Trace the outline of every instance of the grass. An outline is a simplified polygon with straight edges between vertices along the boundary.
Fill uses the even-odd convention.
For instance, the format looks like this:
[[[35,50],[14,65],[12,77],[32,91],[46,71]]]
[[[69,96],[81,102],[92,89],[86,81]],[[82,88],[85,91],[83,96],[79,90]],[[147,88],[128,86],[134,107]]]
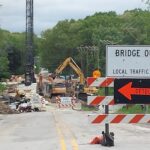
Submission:
[[[98,95],[102,96],[106,96],[106,95],[105,92],[105,88],[99,88],[98,93]],[[111,96],[114,95],[114,88],[110,88],[112,87],[108,88],[108,95],[107,96]]]
[[[134,105],[128,108],[125,106],[116,112],[117,113],[130,114],[138,114],[142,113],[146,114],[150,114],[150,106],[147,107],[147,111],[144,107],[144,109],[142,109],[141,105]]]
[[[98,109],[96,107],[92,106],[85,105],[81,105],[81,110],[84,111],[96,111]]]

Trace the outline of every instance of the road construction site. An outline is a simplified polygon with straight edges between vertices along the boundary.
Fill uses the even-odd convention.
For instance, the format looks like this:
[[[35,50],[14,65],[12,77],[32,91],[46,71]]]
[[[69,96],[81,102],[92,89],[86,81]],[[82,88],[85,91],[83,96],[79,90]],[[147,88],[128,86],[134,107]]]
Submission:
[[[90,143],[94,137],[99,136],[104,129],[104,125],[93,125],[88,122],[88,113],[95,113],[97,114],[101,112],[92,112],[78,111],[66,108],[58,108],[55,104],[47,106],[46,112],[37,112],[25,113],[9,115],[0,115],[0,148],[3,150],[8,150],[12,149],[17,150],[42,150],[40,149],[47,150],[82,150],[98,150],[100,149],[105,150],[109,149],[120,150],[134,150],[132,149],[141,150],[149,150],[150,144],[150,127],[148,126],[125,124],[115,124],[110,126],[110,130],[115,133],[115,146],[110,148],[108,147],[104,147],[99,144],[90,144]]]
[[[0,7],[2,11],[2,18],[0,18],[0,49],[0,146],[0,150],[100,150],[106,150],[110,149],[117,150],[150,150],[150,44],[150,39],[148,35],[150,35],[148,18],[150,17],[149,9],[150,5],[149,0],[142,0],[146,7],[136,7],[132,10],[129,6],[125,11],[123,7],[127,4],[121,4],[116,5],[119,10],[115,12],[115,8],[112,2],[99,4],[95,1],[89,2],[76,3],[70,4],[66,2],[57,1],[57,6],[52,3],[29,0],[25,0],[27,3],[18,3],[14,0],[11,4],[3,1],[4,5],[0,3]],[[21,19],[23,14],[26,15],[24,19],[27,23],[23,25]],[[26,9],[22,14],[23,8],[24,5]],[[59,20],[62,16],[65,20]],[[34,6],[37,10],[34,12]],[[41,16],[42,20],[38,20]],[[58,23],[54,23],[57,19]],[[9,24],[11,26],[8,31]],[[73,14],[70,13],[73,9]],[[11,19],[6,20],[11,16]],[[34,20],[34,13],[36,15]]]
[[[103,118],[106,112],[105,107],[99,105],[97,106],[89,106],[87,102],[87,98],[89,94],[86,90],[80,89],[75,92],[75,88],[69,92],[61,86],[57,88],[55,86],[56,95],[51,95],[52,89],[56,83],[60,85],[60,83],[65,85],[63,80],[59,77],[55,77],[53,80],[45,71],[36,76],[37,83],[33,83],[29,86],[25,86],[22,82],[15,79],[16,82],[13,80],[2,84],[7,84],[7,89],[3,92],[3,96],[1,96],[0,111],[0,146],[2,150],[8,150],[12,149],[17,150],[42,150],[40,149],[49,150],[89,150],[108,149],[109,146],[106,147],[102,144],[105,140],[103,132],[105,133],[106,129],[105,123],[99,123],[105,119],[102,119],[97,115],[101,114]],[[121,122],[121,124],[111,124],[109,128],[110,136],[108,140],[112,145],[112,149],[119,150],[134,150],[132,149],[141,150],[148,150],[150,146],[150,131],[149,120],[145,123],[149,116],[142,119],[145,115],[132,117],[122,115],[115,118],[108,118],[113,119],[112,122],[117,123]],[[112,115],[119,109],[125,105],[117,105],[115,106],[110,106],[109,111]],[[135,123],[133,124],[124,124],[121,117],[125,117],[126,122]],[[91,111],[84,111],[83,107],[92,108]],[[94,116],[98,116],[98,117],[92,121],[90,120],[90,116]],[[100,82],[103,78],[99,79],[93,78],[96,82]],[[142,124],[138,124],[141,120],[145,122]],[[91,97],[91,104],[92,102],[94,97]],[[82,92],[81,96],[77,96]],[[97,124],[91,124],[95,122]],[[113,144],[111,143],[113,140]]]

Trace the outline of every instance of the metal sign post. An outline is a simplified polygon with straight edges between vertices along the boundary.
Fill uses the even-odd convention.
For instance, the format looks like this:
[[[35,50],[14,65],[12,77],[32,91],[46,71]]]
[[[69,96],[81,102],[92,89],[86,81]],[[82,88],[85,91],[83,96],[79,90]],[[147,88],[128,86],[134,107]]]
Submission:
[[[105,133],[104,131],[102,132],[103,138],[103,140],[101,144],[104,146],[114,146],[114,133],[113,132],[109,132],[109,123],[105,123]],[[108,115],[109,113],[109,105],[105,105],[105,114]],[[108,95],[109,94],[109,90],[108,87],[105,87],[105,95]]]
[[[105,125],[105,132],[108,136],[109,132],[109,124],[107,122]],[[109,105],[105,105],[105,114],[109,114]],[[108,92],[108,87],[105,87],[105,95],[109,95],[108,94],[109,90]]]

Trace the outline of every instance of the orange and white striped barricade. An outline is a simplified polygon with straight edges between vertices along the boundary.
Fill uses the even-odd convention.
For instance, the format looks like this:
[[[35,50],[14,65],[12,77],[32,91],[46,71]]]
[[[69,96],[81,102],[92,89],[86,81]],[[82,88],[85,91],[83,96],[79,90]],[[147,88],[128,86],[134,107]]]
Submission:
[[[88,98],[88,104],[96,106],[97,105],[105,105],[105,114],[89,114],[88,116],[90,123],[95,124],[105,124],[105,133],[103,130],[103,138],[105,139],[104,146],[114,146],[114,134],[109,134],[112,132],[109,132],[109,124],[111,124],[116,123],[114,124],[123,123],[133,124],[142,123],[150,123],[150,114],[109,114],[109,106],[107,105],[114,105],[114,96],[107,96],[108,95],[108,91],[107,88],[110,87],[114,87],[114,82],[115,78],[97,78],[89,77],[88,79],[87,77],[87,82],[88,86],[95,87],[104,87],[106,88],[105,91],[106,96],[90,96]],[[108,139],[110,140],[107,140]]]
[[[89,77],[88,76],[87,81],[88,86],[95,87],[114,87],[114,82],[115,78],[111,78],[101,77],[99,78]]]
[[[72,104],[66,104],[60,103],[59,106],[59,108],[68,108],[73,107]]]
[[[72,108],[73,110],[77,110],[77,111],[81,110],[81,103],[74,95],[72,98]]]
[[[87,104],[90,105],[94,106],[101,105],[114,105],[114,96],[88,96],[87,100]]]
[[[75,106],[75,104],[72,99],[72,97],[56,97],[57,99],[57,101],[56,101],[58,105],[59,108],[70,108],[74,106]]]
[[[92,114],[88,115],[88,116],[90,123],[95,124],[101,124],[110,123],[110,124],[114,123],[118,124],[119,123],[126,123],[130,124],[134,123],[132,124],[139,123],[150,123],[150,114],[98,114],[100,115],[95,114]]]
[[[56,103],[58,107],[59,108],[60,108],[61,100],[60,96],[56,96]]]

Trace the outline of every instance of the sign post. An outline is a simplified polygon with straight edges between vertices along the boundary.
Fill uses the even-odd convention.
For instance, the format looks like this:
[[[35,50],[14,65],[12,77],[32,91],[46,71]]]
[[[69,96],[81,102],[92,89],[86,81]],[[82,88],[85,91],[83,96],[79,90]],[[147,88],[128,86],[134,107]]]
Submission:
[[[105,123],[105,131],[102,132],[103,136],[103,139],[101,144],[105,146],[114,146],[114,133],[109,131],[109,123],[150,123],[150,114],[109,114],[109,104],[150,104],[150,62],[149,64],[150,56],[150,44],[149,46],[145,46],[133,45],[132,46],[126,45],[108,45],[106,48],[106,73],[107,79],[105,79],[105,81],[101,78],[92,78],[88,80],[90,86],[103,87],[105,87],[105,96],[108,96],[108,89],[114,80],[114,99],[109,97],[106,100],[104,97],[100,96],[91,101],[89,96],[89,98],[90,102],[88,103],[96,105],[101,104],[103,100],[107,101],[104,103],[105,107],[105,114],[101,114],[95,118],[92,117],[92,123]],[[113,79],[111,78],[115,78],[115,80]],[[119,79],[116,78],[121,78]]]
[[[106,76],[109,77],[113,77],[118,78],[118,77],[122,78],[127,77],[125,78],[138,78],[142,77],[146,78],[150,78],[150,62],[149,64],[150,56],[150,46],[145,46],[133,45],[131,46],[127,45],[121,46],[123,45],[107,45],[106,50]],[[143,104],[143,97],[145,102],[145,103],[149,103],[148,101],[150,94],[150,88],[147,84],[146,87],[147,81],[145,82],[142,80],[135,81],[134,79],[130,81],[128,80],[130,79],[125,80],[123,79],[121,80],[117,80],[115,81],[114,92],[114,97],[115,103],[134,104]],[[106,132],[109,136],[109,124],[105,124]],[[105,113],[107,114],[109,110],[108,106],[105,106]],[[144,84],[141,87],[140,84]],[[140,97],[139,98],[139,99],[136,98]]]
[[[105,132],[108,136],[109,134],[109,124],[107,122],[105,125]],[[109,114],[109,105],[105,105],[105,114]],[[109,90],[108,92],[108,87],[105,87],[105,95],[109,95],[108,94]]]

